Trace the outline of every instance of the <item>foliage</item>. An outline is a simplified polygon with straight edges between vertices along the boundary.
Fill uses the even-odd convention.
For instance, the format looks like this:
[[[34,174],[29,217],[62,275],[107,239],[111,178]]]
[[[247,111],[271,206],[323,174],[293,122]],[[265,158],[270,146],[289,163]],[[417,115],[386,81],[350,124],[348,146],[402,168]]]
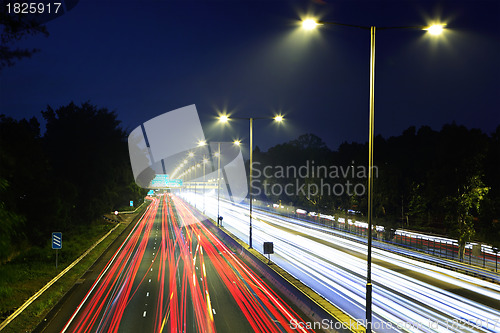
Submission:
[[[497,170],[500,163],[500,126],[490,135],[452,123],[444,126],[439,132],[425,126],[420,128],[410,127],[399,136],[386,139],[378,135],[375,139],[374,155],[376,170],[374,177],[374,218],[376,223],[384,225],[388,230],[403,226],[408,228],[450,235],[459,238],[463,244],[475,237],[500,246],[500,175]],[[336,151],[330,151],[319,138],[310,133],[289,142],[272,147],[266,153],[256,149],[253,160],[259,162],[261,171],[265,166],[291,166],[297,168],[313,161],[318,165],[342,167],[367,165],[368,150],[366,143],[342,143]],[[362,195],[333,194],[308,197],[298,193],[291,195],[284,193],[280,195],[260,196],[262,200],[280,201],[311,210],[344,216],[348,210],[360,211],[365,215],[367,210],[366,192]],[[365,185],[368,179],[348,173],[338,179],[330,177],[313,177],[283,178],[259,176],[258,180],[262,187],[277,184],[284,186],[289,183],[310,184],[344,184],[348,181]]]
[[[27,15],[23,14],[7,14],[4,7],[0,14],[0,71],[5,67],[14,65],[16,60],[30,57],[35,53],[40,51],[37,49],[24,49],[16,48],[15,44],[26,37],[32,35],[42,34],[48,37],[48,32],[45,26],[41,25],[35,20],[27,18]]]
[[[4,202],[0,201],[0,228],[2,231],[0,234],[0,262],[6,260],[12,251],[13,246],[15,241],[20,238],[19,235],[22,234],[22,229],[24,222],[24,218],[8,210]],[[7,185],[7,181],[3,179],[0,179],[0,191],[2,194],[6,192],[8,187]]]
[[[23,244],[27,247],[45,245],[52,231],[66,232],[88,225],[102,215],[125,205],[131,200],[140,202],[145,195],[145,191],[137,186],[134,181],[129,161],[126,132],[122,129],[115,113],[86,103],[79,106],[72,103],[55,110],[49,106],[42,114],[47,123],[45,134],[41,137],[39,124],[36,118],[17,120],[0,115],[0,218],[0,224],[2,231],[0,238],[0,260],[4,261],[18,250],[13,244]]]
[[[476,233],[474,227],[474,222],[473,215],[477,215],[480,210],[480,206],[490,188],[485,187],[479,176],[473,176],[467,180],[467,182],[459,191],[458,196],[448,197],[447,199],[450,213],[448,217],[457,222],[456,226],[456,230],[458,238],[460,259],[463,259],[465,245],[472,240]]]

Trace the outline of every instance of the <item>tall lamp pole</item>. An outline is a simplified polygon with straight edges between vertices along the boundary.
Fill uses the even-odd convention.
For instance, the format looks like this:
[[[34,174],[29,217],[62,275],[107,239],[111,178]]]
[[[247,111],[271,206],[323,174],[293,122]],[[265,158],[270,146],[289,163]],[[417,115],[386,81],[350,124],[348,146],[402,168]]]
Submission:
[[[197,174],[196,176],[197,163],[194,163],[193,168],[194,166],[194,191],[195,195],[194,197],[195,209],[197,206],[196,204],[197,200],[197,184],[196,180]]]
[[[203,167],[203,213],[205,213],[205,190],[206,192],[205,185],[206,187],[205,181],[206,183],[205,175],[206,169],[205,171],[206,164],[208,161],[205,155],[203,155],[202,165]],[[201,140],[199,141],[198,142],[198,147],[203,147],[207,145],[207,143],[205,140]]]
[[[225,123],[232,119],[249,120],[250,126],[249,125],[250,141],[250,155],[249,178],[248,190],[249,194],[249,248],[252,248],[253,243],[252,242],[253,237],[252,236],[252,219],[253,197],[252,191],[253,171],[253,121],[256,119],[272,119],[280,123],[284,120],[282,115],[278,115],[274,117],[248,117],[250,118],[232,117],[230,118],[226,115],[222,115],[218,118],[220,122]]]
[[[203,163],[203,214],[205,214],[205,203],[206,185],[206,176],[205,178],[206,171],[205,169],[206,167],[207,160],[204,154]]]
[[[252,201],[253,197],[252,193],[253,165],[253,118],[249,118],[250,127],[249,131],[250,135],[250,156],[249,177],[249,201],[250,199],[249,206],[249,248],[252,248],[252,207],[253,203]]]
[[[221,156],[221,142],[217,142],[218,146],[218,150],[215,154],[216,157],[218,157],[217,179],[217,186],[218,184],[217,191],[217,226],[220,226],[220,184]],[[203,162],[203,173],[204,189],[204,193],[205,191],[205,165],[208,161],[204,155]],[[206,141],[200,141],[198,146],[203,146],[207,144]],[[203,209],[205,213],[205,199],[203,195]],[[241,141],[235,140],[234,143],[235,145],[239,145]]]
[[[372,235],[373,213],[373,165],[374,131],[374,97],[375,75],[375,38],[376,26],[362,26],[333,22],[317,21],[309,19],[302,22],[302,26],[307,30],[311,30],[322,24],[337,25],[364,29],[365,30],[370,30],[370,80],[369,103],[369,137],[368,176],[368,205],[367,209],[368,221],[367,260],[366,293],[366,332],[372,332],[372,284],[371,273],[372,251]],[[414,26],[386,27],[378,28],[378,30],[393,29],[413,29],[426,30],[433,35],[437,35],[441,34],[444,28],[444,24],[436,24],[431,26]]]
[[[375,69],[375,33],[376,27],[370,27],[371,37],[370,66],[370,77],[369,120],[369,146],[368,169],[368,238],[367,245],[368,249],[367,258],[366,296],[366,332],[371,332],[372,320],[372,284],[371,273],[372,251],[372,235],[373,203],[373,152],[374,130],[374,91]]]
[[[218,142],[218,173],[217,182],[218,186],[217,191],[217,225],[220,226],[220,183],[220,167],[221,157],[220,146],[220,142]]]

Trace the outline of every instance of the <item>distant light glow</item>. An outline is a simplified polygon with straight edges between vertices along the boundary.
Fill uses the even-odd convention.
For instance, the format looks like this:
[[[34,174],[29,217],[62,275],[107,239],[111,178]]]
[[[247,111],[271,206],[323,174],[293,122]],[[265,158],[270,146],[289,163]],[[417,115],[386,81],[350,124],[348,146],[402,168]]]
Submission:
[[[444,27],[446,25],[442,24],[434,24],[424,29],[426,30],[432,35],[439,35],[443,33]]]
[[[302,22],[302,27],[307,30],[311,30],[316,28],[318,24],[314,19],[307,19],[303,21]]]
[[[283,117],[282,115],[278,115],[274,117],[274,120],[278,122],[282,122],[284,118]]]
[[[227,123],[229,119],[230,118],[226,115],[222,115],[219,117],[219,121],[223,123]]]

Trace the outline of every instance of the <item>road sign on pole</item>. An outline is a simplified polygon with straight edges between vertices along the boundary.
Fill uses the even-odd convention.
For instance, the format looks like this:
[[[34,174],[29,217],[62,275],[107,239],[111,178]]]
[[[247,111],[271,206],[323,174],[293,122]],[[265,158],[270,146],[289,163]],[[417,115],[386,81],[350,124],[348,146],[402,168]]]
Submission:
[[[133,201],[130,201],[130,207],[133,207],[134,205]]]
[[[270,263],[270,254],[273,254],[274,252],[273,246],[273,242],[264,242],[263,245],[264,254],[268,254],[268,263]]]
[[[58,266],[58,250],[62,248],[62,232],[53,232],[52,235],[52,249],[55,249],[56,251],[56,270]]]
[[[52,249],[61,249],[62,247],[62,233],[60,232],[53,232],[52,235]]]

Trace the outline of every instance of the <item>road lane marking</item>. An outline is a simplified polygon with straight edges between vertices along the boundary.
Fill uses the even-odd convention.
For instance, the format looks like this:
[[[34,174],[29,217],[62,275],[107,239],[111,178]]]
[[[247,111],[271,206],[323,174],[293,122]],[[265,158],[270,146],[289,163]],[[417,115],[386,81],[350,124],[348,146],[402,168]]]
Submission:
[[[143,316],[144,317],[146,317],[146,311],[144,311]]]
[[[146,297],[149,297],[149,292],[147,292]]]
[[[85,303],[92,292],[103,276],[108,270],[114,261],[121,249],[122,249],[144,217],[149,210],[149,207],[137,222],[120,247],[115,253],[113,257],[106,267],[106,269],[101,273],[91,289],[87,294],[74,313],[61,332],[62,333],[66,332],[66,331]],[[96,243],[83,254],[55,278],[45,286],[50,286],[50,283],[54,282],[80,261],[84,257],[96,246],[104,239],[113,231],[120,225],[118,224],[104,236]],[[24,310],[24,305],[28,306],[29,304],[26,304],[31,300],[29,300],[8,318],[0,326],[0,330],[4,328],[3,324],[7,325],[12,319],[14,319],[17,315]],[[37,292],[32,298],[35,297],[35,299],[39,296]],[[17,312],[20,310],[18,314]],[[9,322],[9,318],[11,318]]]

